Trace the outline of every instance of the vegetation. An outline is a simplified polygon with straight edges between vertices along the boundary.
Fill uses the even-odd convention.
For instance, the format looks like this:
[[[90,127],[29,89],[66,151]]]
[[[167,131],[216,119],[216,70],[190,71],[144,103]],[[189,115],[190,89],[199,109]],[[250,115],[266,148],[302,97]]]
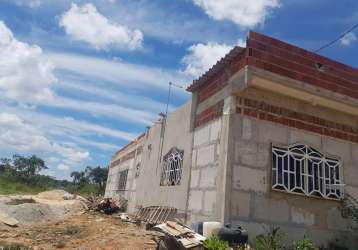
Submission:
[[[93,194],[103,194],[104,192],[108,172],[108,168],[103,168],[99,166],[94,168],[88,166],[84,172],[73,172],[71,175],[74,181],[58,180],[52,177],[41,174],[41,171],[48,169],[44,160],[34,155],[27,157],[15,155],[11,158],[6,158],[0,159],[0,194],[31,193],[37,193],[48,190],[55,189],[63,189],[71,193],[86,195]]]
[[[308,238],[305,235],[304,239],[296,241],[293,244],[293,250],[318,250],[318,248],[314,245],[313,241]]]
[[[229,245],[228,242],[224,241],[221,240],[214,236],[211,236],[213,237],[209,237],[206,241],[205,239],[204,246],[205,250],[225,250],[229,249]]]
[[[285,235],[281,232],[279,228],[273,228],[268,234],[264,235],[263,234],[256,237],[255,242],[255,248],[253,249],[260,250],[283,250],[284,248],[284,241]]]
[[[30,248],[22,244],[18,243],[10,243],[2,241],[0,241],[0,249],[5,250],[30,250]]]

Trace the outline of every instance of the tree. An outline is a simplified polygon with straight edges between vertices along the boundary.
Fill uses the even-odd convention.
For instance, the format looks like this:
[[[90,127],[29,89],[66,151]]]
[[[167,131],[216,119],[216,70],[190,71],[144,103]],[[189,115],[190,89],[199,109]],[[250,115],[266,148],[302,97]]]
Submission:
[[[11,159],[9,158],[1,158],[0,161],[0,172],[5,172],[3,171],[10,170],[12,168],[11,161]]]
[[[30,178],[38,174],[43,170],[48,169],[48,168],[45,164],[44,160],[43,160],[35,155],[33,155],[29,157],[25,157],[18,155],[14,155],[12,161],[15,169],[21,177]]]
[[[72,179],[73,177],[73,182],[75,185],[79,185],[84,183],[85,181],[85,173],[83,172],[73,171],[71,174]]]
[[[88,173],[88,177],[91,182],[98,185],[101,192],[103,192],[105,188],[107,178],[108,174],[108,168],[103,168],[99,166],[98,166],[94,168],[88,166],[87,168],[86,166],[86,170]]]

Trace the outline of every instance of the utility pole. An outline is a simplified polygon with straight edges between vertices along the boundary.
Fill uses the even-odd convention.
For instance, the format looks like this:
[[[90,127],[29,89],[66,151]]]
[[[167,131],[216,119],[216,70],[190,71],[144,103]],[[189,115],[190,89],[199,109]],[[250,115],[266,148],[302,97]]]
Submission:
[[[159,167],[162,160],[163,148],[164,143],[165,133],[166,126],[168,113],[170,101],[172,86],[179,88],[184,89],[184,86],[178,85],[171,82],[169,82],[168,85],[169,85],[168,90],[167,101],[166,106],[165,113],[162,119],[160,142],[159,154],[158,158],[157,171]]]

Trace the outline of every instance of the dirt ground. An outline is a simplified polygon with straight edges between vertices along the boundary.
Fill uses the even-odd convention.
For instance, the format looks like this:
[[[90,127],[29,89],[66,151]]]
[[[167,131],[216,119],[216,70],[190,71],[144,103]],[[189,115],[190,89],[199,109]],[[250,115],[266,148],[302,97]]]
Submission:
[[[135,250],[156,249],[157,244],[155,243],[156,232],[148,231],[137,225],[121,221],[118,217],[90,212],[81,214],[73,215],[60,221],[44,224],[38,224],[31,226],[8,227],[0,224],[0,248],[6,245],[14,247],[9,249],[32,249],[36,250],[45,249],[88,249],[92,250],[102,249]],[[21,244],[24,248],[19,247],[15,248],[16,244]]]

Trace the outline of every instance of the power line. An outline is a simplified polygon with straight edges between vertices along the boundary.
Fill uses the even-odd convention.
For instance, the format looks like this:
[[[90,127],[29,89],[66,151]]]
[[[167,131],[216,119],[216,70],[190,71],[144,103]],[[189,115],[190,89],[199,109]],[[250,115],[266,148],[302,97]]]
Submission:
[[[318,52],[328,47],[329,47],[335,43],[343,38],[348,34],[354,30],[358,27],[358,23],[356,24],[348,30],[339,36],[339,37],[332,41],[326,44],[314,51],[314,52]]]

